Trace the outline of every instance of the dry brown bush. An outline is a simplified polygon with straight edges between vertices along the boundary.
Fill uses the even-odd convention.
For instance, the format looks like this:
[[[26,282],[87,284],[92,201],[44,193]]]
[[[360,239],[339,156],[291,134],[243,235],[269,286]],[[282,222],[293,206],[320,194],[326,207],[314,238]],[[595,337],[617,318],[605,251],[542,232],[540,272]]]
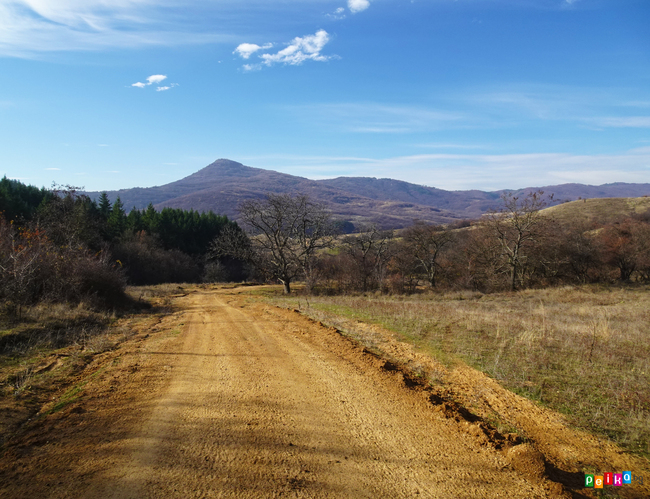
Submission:
[[[33,305],[41,301],[78,303],[85,301],[101,308],[115,308],[126,304],[125,281],[121,270],[111,259],[107,252],[92,253],[80,244],[65,246],[58,246],[53,243],[45,232],[37,228],[18,228],[0,217],[0,299],[5,305],[6,310],[15,310],[20,316],[24,307]]]

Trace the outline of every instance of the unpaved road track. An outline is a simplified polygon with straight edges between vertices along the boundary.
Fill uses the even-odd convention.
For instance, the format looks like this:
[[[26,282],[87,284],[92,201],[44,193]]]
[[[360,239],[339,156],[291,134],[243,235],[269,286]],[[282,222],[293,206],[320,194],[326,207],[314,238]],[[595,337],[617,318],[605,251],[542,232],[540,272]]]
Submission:
[[[515,472],[496,449],[480,445],[454,421],[433,410],[426,398],[396,381],[395,374],[370,365],[367,356],[340,335],[293,313],[253,302],[232,292],[199,290],[177,300],[182,310],[145,337],[105,356],[103,363],[84,384],[81,398],[65,410],[46,417],[21,446],[15,446],[3,457],[1,497],[191,498],[341,497],[396,498],[429,497],[444,498],[549,497],[545,483]]]

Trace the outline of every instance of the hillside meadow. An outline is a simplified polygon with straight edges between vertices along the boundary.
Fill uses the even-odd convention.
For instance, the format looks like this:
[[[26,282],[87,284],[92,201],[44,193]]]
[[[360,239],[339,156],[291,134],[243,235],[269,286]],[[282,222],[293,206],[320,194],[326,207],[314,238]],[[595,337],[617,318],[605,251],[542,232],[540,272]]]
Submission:
[[[315,319],[337,327],[364,343],[371,349],[376,348],[371,337],[364,337],[353,330],[350,320],[379,325],[398,334],[401,340],[409,343],[451,368],[458,362],[464,362],[484,372],[511,390],[565,415],[571,424],[609,438],[628,451],[646,457],[650,456],[650,295],[650,286],[609,286],[587,285],[503,293],[483,294],[469,291],[428,293],[405,296],[389,296],[377,294],[351,296],[269,297],[274,304],[300,309]],[[434,373],[418,372],[433,384],[444,384],[445,380]]]
[[[579,223],[602,225],[614,223],[628,217],[642,215],[650,210],[650,197],[644,195],[643,197],[617,198],[600,198],[582,199],[551,206],[541,211],[545,216],[554,220],[563,225],[567,225]]]

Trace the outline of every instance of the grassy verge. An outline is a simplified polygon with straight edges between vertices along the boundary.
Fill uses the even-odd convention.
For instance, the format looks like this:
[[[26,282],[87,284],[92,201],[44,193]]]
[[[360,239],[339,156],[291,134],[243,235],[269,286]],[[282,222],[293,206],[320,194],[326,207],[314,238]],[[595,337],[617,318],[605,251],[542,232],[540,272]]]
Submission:
[[[495,378],[506,387],[566,415],[574,425],[608,437],[630,452],[650,457],[650,287],[606,288],[589,286],[576,288],[572,287],[486,295],[464,292],[391,297],[379,296],[308,297],[308,306],[313,310],[378,324],[396,332],[406,341],[416,344],[447,365],[459,359]],[[273,296],[275,303],[295,308],[299,298]],[[307,302],[303,297],[301,309]]]
[[[128,290],[133,300],[133,309],[118,313],[126,316],[123,321],[115,312],[99,312],[83,305],[73,306],[65,304],[42,304],[26,309],[19,320],[12,314],[0,313],[0,445],[55,397],[57,401],[47,414],[62,410],[82,396],[86,381],[78,381],[77,376],[97,355],[112,349],[135,333],[131,326],[142,320],[146,321],[169,312],[171,307],[171,295],[180,292],[178,285],[134,288]]]

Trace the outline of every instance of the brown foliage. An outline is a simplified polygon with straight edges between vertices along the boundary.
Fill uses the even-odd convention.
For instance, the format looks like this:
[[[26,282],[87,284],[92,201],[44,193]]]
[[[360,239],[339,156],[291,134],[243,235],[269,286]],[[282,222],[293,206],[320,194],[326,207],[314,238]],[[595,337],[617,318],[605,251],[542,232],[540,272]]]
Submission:
[[[145,285],[166,283],[191,282],[199,282],[201,271],[199,265],[188,255],[178,250],[165,250],[157,239],[144,231],[141,231],[129,237],[123,238],[115,247],[113,252],[115,258],[124,268],[130,284],[137,285]]]
[[[650,269],[650,224],[630,218],[620,223],[613,224],[604,228],[599,235],[599,239],[603,247],[604,259],[607,264],[618,270],[620,281],[630,281],[636,271],[646,280]]]
[[[115,308],[126,301],[124,276],[121,271],[112,261],[106,252],[92,253],[81,245],[56,246],[44,231],[38,228],[17,227],[0,217],[0,299],[8,304],[10,308],[15,307],[20,315],[22,307],[32,305],[40,301],[79,303],[85,301],[102,308]]]

